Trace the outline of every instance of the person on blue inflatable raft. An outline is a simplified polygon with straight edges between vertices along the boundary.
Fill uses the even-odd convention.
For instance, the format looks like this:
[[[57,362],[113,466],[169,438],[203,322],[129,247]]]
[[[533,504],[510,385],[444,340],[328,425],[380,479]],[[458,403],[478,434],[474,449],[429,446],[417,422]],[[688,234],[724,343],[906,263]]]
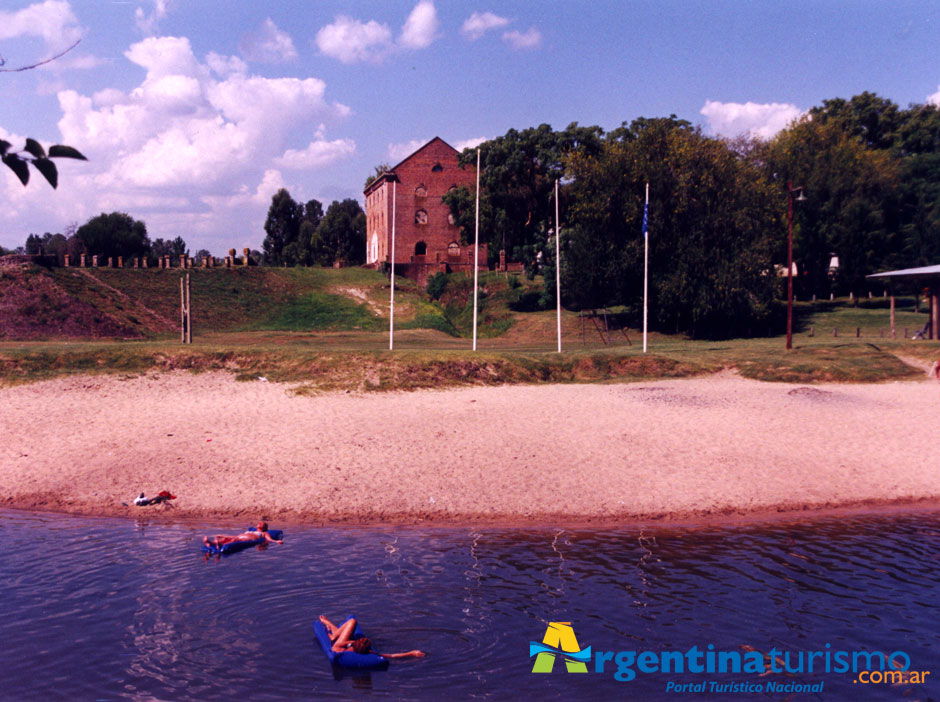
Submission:
[[[360,654],[374,653],[387,659],[400,658],[417,658],[427,656],[423,651],[416,650],[400,653],[380,653],[372,649],[371,640],[366,637],[351,639],[357,623],[356,618],[351,618],[338,627],[328,620],[325,616],[321,615],[319,619],[326,629],[332,643],[332,651],[339,653],[350,650]]]
[[[273,538],[268,531],[268,524],[264,521],[260,521],[257,525],[256,530],[250,530],[238,535],[216,535],[211,539],[207,536],[203,537],[204,545],[208,547],[221,547],[229,543],[245,541],[255,541],[259,539],[259,534],[263,535],[265,543],[270,542],[282,544],[284,540],[278,540]]]

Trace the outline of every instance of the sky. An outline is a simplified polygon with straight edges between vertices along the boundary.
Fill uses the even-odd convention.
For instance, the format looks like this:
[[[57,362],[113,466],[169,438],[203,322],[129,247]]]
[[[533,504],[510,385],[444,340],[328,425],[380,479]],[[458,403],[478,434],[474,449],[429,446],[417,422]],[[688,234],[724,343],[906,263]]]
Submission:
[[[102,212],[121,211],[145,222],[151,239],[183,237],[193,254],[201,248],[221,256],[230,248],[261,248],[263,225],[273,194],[283,187],[299,202],[361,199],[364,181],[380,163],[395,164],[436,135],[460,149],[506,133],[546,123],[559,130],[574,122],[611,129],[640,117],[680,116],[717,137],[750,133],[766,139],[821,101],[871,91],[902,105],[940,102],[940,0],[867,0],[766,2],[755,0],[499,0],[396,0],[370,1],[284,0],[225,2],[218,0],[1,0],[0,5],[0,136],[21,149],[26,137],[73,146],[89,157],[87,162],[59,160],[59,188],[53,191],[35,170],[27,188],[6,168],[0,169],[0,246],[21,246],[29,233],[61,232]],[[14,71],[56,55],[78,41],[72,51],[32,70]]]

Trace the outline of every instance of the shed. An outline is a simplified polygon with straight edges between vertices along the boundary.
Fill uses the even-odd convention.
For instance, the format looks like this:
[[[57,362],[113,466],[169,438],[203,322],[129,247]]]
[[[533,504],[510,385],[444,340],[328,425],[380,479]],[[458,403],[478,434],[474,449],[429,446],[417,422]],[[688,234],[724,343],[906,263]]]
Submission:
[[[916,286],[925,286],[929,291],[929,339],[937,339],[940,328],[940,289],[940,264],[922,267],[894,270],[869,275],[868,278],[911,283]],[[893,290],[890,299],[891,324],[892,336],[895,336],[895,299]]]

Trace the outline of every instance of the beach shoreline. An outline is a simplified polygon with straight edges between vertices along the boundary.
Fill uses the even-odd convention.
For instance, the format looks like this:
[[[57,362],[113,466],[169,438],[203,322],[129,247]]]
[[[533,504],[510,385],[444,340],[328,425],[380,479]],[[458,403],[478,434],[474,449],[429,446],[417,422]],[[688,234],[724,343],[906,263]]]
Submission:
[[[391,525],[517,527],[699,526],[824,518],[828,516],[940,510],[940,474],[933,466],[932,420],[940,406],[940,390],[934,380],[865,385],[794,385],[746,380],[729,373],[689,379],[620,384],[480,387],[417,392],[294,394],[292,384],[235,381],[229,374],[173,372],[132,377],[78,376],[0,389],[0,431],[7,439],[0,451],[0,505],[9,509],[154,520],[251,523],[263,516],[280,525]],[[162,489],[178,495],[171,508],[134,506],[133,499],[142,491],[151,497]]]

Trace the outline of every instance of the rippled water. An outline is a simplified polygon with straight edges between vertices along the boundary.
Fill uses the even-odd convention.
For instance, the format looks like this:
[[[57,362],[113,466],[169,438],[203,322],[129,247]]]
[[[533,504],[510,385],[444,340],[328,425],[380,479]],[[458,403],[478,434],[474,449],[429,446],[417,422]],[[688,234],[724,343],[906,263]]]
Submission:
[[[667,681],[696,682],[704,676],[653,673],[621,684],[610,674],[568,675],[559,661],[552,675],[532,675],[527,643],[541,640],[548,621],[570,621],[582,646],[602,650],[681,650],[713,644],[717,650],[771,650],[867,649],[908,652],[915,668],[940,674],[940,514],[820,520],[806,523],[704,529],[614,530],[403,528],[295,528],[287,531],[285,544],[206,561],[200,551],[200,534],[234,531],[214,525],[183,525],[0,512],[0,573],[6,586],[0,632],[6,665],[0,666],[0,700],[273,700],[307,698],[483,699],[662,699]],[[431,654],[424,660],[394,661],[388,671],[352,675],[332,669],[313,641],[311,622],[320,612],[336,619],[354,611],[380,651],[423,649]],[[711,676],[715,680],[826,682],[823,695],[793,694],[794,699],[932,699],[940,684],[859,686],[847,675]]]

